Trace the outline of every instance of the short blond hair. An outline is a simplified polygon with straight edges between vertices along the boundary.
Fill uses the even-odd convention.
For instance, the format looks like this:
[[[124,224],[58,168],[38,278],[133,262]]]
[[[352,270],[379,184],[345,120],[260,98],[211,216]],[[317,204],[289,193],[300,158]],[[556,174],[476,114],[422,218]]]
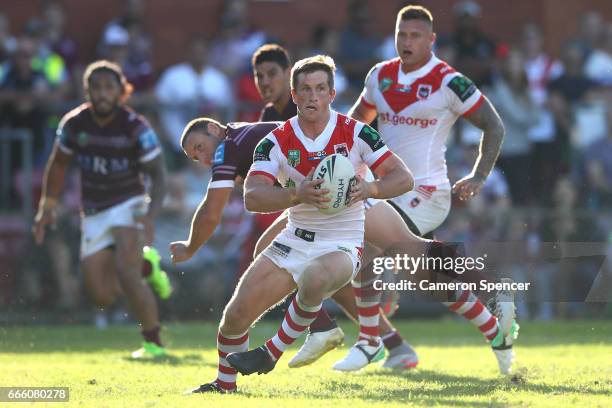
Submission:
[[[296,90],[297,84],[297,78],[299,74],[306,73],[312,73],[318,71],[322,71],[328,74],[328,83],[330,90],[334,88],[334,79],[336,67],[332,57],[325,55],[316,55],[316,56],[305,58],[296,62],[291,71],[291,88]]]

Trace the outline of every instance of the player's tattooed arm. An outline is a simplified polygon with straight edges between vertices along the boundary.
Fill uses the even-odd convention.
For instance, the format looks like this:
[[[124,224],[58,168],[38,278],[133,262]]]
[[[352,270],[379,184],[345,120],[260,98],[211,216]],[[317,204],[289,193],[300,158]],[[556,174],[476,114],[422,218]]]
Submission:
[[[457,194],[460,200],[466,200],[478,194],[482,188],[487,177],[492,170],[499,154],[505,131],[503,124],[499,116],[487,98],[484,96],[484,101],[478,109],[465,118],[477,127],[484,131],[480,144],[479,155],[474,165],[472,172],[455,183],[452,188],[453,193]]]
[[[495,164],[499,154],[503,140],[505,131],[503,123],[495,109],[488,99],[485,96],[482,105],[475,111],[466,117],[467,120],[477,127],[484,131],[479,148],[479,155],[477,159],[472,172],[475,176],[482,177],[483,181],[490,174]]]

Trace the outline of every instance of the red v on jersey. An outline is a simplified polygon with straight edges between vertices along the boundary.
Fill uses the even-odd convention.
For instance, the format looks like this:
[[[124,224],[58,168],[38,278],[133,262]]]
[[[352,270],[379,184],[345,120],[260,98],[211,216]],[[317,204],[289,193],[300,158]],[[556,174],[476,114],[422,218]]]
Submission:
[[[314,152],[308,151],[295,133],[290,121],[285,122],[285,124],[272,132],[277,140],[282,153],[287,159],[291,166],[304,176],[307,176],[310,170],[316,167],[323,158],[334,153],[342,153],[346,152],[347,157],[353,146],[354,140],[354,129],[356,121],[338,113],[337,121],[329,141],[323,150]]]
[[[390,61],[381,68],[378,75],[378,86],[386,102],[395,113],[399,113],[404,109],[419,100],[424,99],[439,89],[443,78],[448,74],[454,72],[454,69],[444,62],[438,64],[424,76],[415,80],[412,84],[408,85],[399,84],[398,79],[399,69],[401,69],[401,60],[398,58]]]

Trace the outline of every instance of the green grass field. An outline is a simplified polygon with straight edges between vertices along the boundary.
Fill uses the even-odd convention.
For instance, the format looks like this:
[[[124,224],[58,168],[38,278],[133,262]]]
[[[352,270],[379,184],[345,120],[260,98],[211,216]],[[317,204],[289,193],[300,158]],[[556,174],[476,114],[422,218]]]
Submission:
[[[514,376],[503,378],[498,374],[494,356],[479,334],[469,325],[458,321],[437,320],[424,322],[401,321],[397,326],[418,350],[421,361],[419,368],[410,372],[397,373],[373,367],[355,374],[335,373],[329,368],[347,349],[333,351],[312,366],[291,370],[285,365],[297,347],[288,351],[272,373],[264,376],[238,377],[240,393],[231,395],[182,396],[182,390],[216,378],[215,326],[211,324],[179,324],[166,326],[164,336],[173,356],[160,361],[135,362],[128,359],[129,352],[138,346],[139,338],[135,327],[120,327],[103,330],[81,326],[51,327],[0,327],[0,386],[68,386],[70,390],[70,405],[86,407],[128,406],[133,407],[334,407],[350,407],[463,406],[467,407],[534,406],[612,407],[612,321],[594,321],[547,323],[523,323],[517,348],[518,370]],[[276,323],[261,323],[251,331],[251,346],[257,346],[275,331]],[[348,322],[341,322],[350,340],[357,330]],[[67,405],[53,402],[54,407]]]

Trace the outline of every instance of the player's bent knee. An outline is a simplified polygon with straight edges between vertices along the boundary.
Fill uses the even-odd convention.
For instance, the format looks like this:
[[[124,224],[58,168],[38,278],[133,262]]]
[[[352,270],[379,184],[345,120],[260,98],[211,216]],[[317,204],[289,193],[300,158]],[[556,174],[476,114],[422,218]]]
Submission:
[[[105,308],[109,307],[115,303],[116,297],[114,293],[107,292],[101,291],[90,290],[90,298],[95,305],[100,308]]]
[[[230,334],[241,334],[249,328],[253,319],[250,318],[249,308],[237,302],[228,304],[223,314],[220,324],[220,329],[223,333]]]

